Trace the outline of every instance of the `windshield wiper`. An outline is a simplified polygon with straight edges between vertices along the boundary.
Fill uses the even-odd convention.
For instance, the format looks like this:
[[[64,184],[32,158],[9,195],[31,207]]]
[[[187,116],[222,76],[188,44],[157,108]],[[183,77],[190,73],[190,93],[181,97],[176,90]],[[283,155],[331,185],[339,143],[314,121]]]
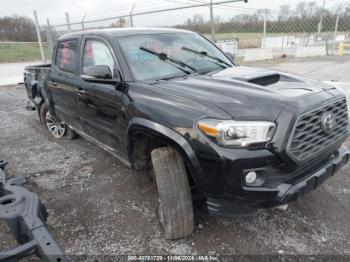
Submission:
[[[210,55],[205,51],[197,51],[186,47],[182,47],[182,51],[183,50],[196,54],[201,55],[208,58],[207,60],[212,62],[222,67],[223,68],[231,67],[232,65],[215,56]],[[218,62],[222,64],[219,64],[213,61],[214,60]],[[224,64],[225,66],[222,65]]]
[[[164,77],[163,78],[157,79],[157,81],[162,80],[167,80],[179,78],[184,77],[182,74],[182,76],[178,75],[174,76]]]
[[[174,65],[174,66],[187,74],[191,74],[191,72],[183,68],[186,67],[190,69],[195,72],[197,72],[197,70],[191,66],[176,58],[169,56],[165,53],[159,53],[152,50],[144,47],[140,47],[140,50],[147,52],[156,56],[161,60],[170,64]]]

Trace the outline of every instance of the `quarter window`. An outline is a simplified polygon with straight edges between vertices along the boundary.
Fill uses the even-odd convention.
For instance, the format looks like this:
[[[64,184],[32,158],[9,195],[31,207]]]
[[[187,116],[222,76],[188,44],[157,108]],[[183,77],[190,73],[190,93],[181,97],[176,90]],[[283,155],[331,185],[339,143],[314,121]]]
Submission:
[[[75,40],[65,40],[67,41],[62,41],[58,43],[58,45],[55,64],[62,70],[70,72],[74,72],[75,68],[76,68],[77,52],[77,41]]]
[[[91,66],[100,65],[106,65],[110,67],[111,73],[115,67],[114,59],[110,50],[106,44],[100,41],[92,40],[87,40],[85,44],[83,59],[83,72],[84,74],[86,68]]]

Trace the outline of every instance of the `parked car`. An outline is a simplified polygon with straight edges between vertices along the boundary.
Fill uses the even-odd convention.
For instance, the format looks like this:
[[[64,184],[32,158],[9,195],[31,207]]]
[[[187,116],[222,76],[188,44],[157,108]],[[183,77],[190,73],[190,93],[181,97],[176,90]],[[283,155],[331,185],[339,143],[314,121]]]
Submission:
[[[192,234],[194,225],[192,202],[194,198],[204,199],[210,214],[228,216],[254,214],[258,209],[284,205],[299,198],[320,185],[349,160],[349,151],[342,143],[350,136],[346,100],[343,94],[335,88],[308,78],[270,70],[236,65],[230,58],[211,42],[199,34],[183,30],[151,28],[93,30],[68,34],[59,38],[54,49],[51,65],[27,67],[24,78],[29,97],[37,109],[43,126],[56,138],[73,138],[78,134],[111,152],[129,166],[141,177],[154,175],[159,196],[159,212],[166,238],[175,239]]]

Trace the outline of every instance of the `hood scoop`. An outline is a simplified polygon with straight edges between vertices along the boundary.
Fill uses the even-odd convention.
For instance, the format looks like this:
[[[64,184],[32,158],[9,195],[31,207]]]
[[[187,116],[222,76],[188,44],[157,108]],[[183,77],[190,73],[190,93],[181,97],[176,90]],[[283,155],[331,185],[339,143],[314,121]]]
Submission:
[[[229,78],[233,80],[237,80],[254,84],[262,86],[267,86],[272,85],[280,81],[281,81],[281,76],[278,72],[267,69],[263,69],[244,66],[239,66],[235,67],[232,67],[221,71],[217,73],[212,75],[212,76],[216,78],[227,79]]]
[[[256,77],[248,78],[235,78],[235,79],[251,83],[256,84],[262,86],[268,86],[276,83],[280,81],[281,78],[279,74],[267,74],[269,75],[264,75]]]

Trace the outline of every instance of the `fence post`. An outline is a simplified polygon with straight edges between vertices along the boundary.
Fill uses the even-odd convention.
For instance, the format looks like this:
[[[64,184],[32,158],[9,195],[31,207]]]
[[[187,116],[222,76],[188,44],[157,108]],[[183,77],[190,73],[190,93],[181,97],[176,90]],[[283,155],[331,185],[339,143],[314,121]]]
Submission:
[[[338,28],[339,20],[340,17],[338,13],[336,20],[335,27],[333,45],[333,54],[337,53],[336,52],[336,40]]]
[[[53,49],[53,45],[52,36],[50,24],[49,19],[47,19],[47,26],[45,32],[46,32],[46,36],[48,45],[49,54],[52,54]]]
[[[214,43],[216,41],[215,34],[215,25],[213,10],[213,0],[211,0],[210,3],[210,16],[211,32],[211,38]]]
[[[134,27],[133,18],[133,12],[136,5],[135,3],[134,3],[129,14],[130,20],[130,26],[133,27]]]
[[[43,49],[41,36],[40,32],[40,28],[38,23],[37,14],[36,10],[33,10],[34,16],[35,25],[37,34],[41,56],[42,62],[45,63],[46,63],[45,57]]]
[[[267,17],[267,9],[264,10],[263,21],[263,35],[262,48],[265,48],[266,46],[266,33]]]
[[[326,0],[323,0],[323,6],[322,8],[320,20],[318,26],[317,36],[317,40],[319,40],[319,37],[321,33],[323,24],[323,19],[325,8],[325,4]]]
[[[69,14],[67,11],[65,14],[66,21],[68,32],[71,32],[71,28]]]

